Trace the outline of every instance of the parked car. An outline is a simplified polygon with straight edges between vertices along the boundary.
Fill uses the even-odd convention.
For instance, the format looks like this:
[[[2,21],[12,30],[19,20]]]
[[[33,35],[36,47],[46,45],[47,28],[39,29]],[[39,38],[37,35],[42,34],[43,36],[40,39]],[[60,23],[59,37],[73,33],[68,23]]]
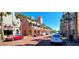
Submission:
[[[24,36],[20,35],[15,35],[14,38],[14,40],[18,40],[23,39]]]
[[[8,35],[5,39],[5,41],[9,41],[20,40],[24,38],[24,36],[20,35],[16,35],[14,36],[12,35]]]
[[[64,43],[62,39],[62,36],[59,34],[55,34],[51,36],[51,43],[56,44],[63,44]]]

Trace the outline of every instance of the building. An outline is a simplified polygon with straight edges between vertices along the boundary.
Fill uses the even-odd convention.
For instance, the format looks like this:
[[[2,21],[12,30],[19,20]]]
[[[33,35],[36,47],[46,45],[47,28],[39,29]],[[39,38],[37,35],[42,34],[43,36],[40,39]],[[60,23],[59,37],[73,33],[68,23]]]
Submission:
[[[14,36],[17,35],[32,36],[36,36],[45,35],[50,35],[52,30],[50,28],[43,24],[43,21],[41,16],[39,16],[37,20],[34,20],[33,16],[27,17],[29,16],[20,15],[22,14],[16,15],[18,14],[14,12],[10,12],[10,14],[5,16],[4,14],[2,18],[3,18],[3,30],[4,34],[3,32],[4,38],[5,41],[5,37],[6,38],[10,35]],[[1,28],[1,21],[0,23],[0,30]],[[4,11],[4,13],[5,13],[5,12]],[[0,19],[1,19],[1,18],[0,17]]]
[[[68,17],[66,16],[68,16],[66,12],[65,13],[64,12],[61,20],[60,23],[60,33],[64,35],[62,36],[68,36],[68,32],[69,28],[68,30],[68,24],[69,20],[67,19]]]
[[[14,27],[14,35],[21,35],[21,22],[20,18],[16,18],[15,13],[14,15],[14,19],[13,23]]]
[[[61,28],[60,29],[63,34],[68,37],[70,37],[68,36],[74,33],[73,31],[75,30],[75,28],[74,23],[75,25],[74,20],[75,22],[74,16],[75,16],[73,12],[64,12],[62,17],[63,21],[63,25],[61,20]],[[63,33],[63,31],[64,31],[64,32]]]
[[[0,41],[1,39],[1,19],[0,21]]]
[[[75,38],[79,40],[79,12],[75,12],[76,21],[75,22],[75,30],[76,34],[75,32]]]
[[[66,26],[63,27],[62,25],[62,23],[60,27],[61,32],[62,34],[64,30],[65,31],[64,35],[65,33],[66,37],[69,37],[69,35],[73,35],[74,39],[78,39],[79,37],[79,13],[77,12],[67,12],[63,13],[63,21],[65,21],[63,25],[66,23]],[[61,29],[63,28],[63,30]]]
[[[41,24],[43,23],[43,21],[42,16],[39,16],[37,22]]]
[[[5,16],[4,14],[3,17],[3,30],[4,34],[3,32],[4,38],[5,38],[10,35],[14,35],[14,36],[18,34],[21,34],[16,32],[20,32],[20,28],[19,30],[20,27],[20,23],[19,25],[20,21],[20,20],[16,18],[15,13],[14,12],[10,12],[10,14]],[[5,12],[4,11],[4,13],[5,13]]]
[[[44,27],[46,26],[42,25],[42,17],[38,17],[37,21],[36,19],[35,21],[33,17],[22,17],[21,20],[22,33],[22,35],[37,36],[44,35],[45,35],[50,33],[51,31],[52,30],[48,29]]]
[[[60,24],[60,33],[64,36],[66,36],[66,28],[65,25],[66,27],[65,22],[62,18]]]

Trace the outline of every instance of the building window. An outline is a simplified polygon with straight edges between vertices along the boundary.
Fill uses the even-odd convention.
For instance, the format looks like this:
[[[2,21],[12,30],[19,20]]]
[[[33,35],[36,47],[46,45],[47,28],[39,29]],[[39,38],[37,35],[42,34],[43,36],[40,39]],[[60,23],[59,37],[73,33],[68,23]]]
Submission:
[[[13,34],[13,30],[4,30],[4,35],[12,35]]]

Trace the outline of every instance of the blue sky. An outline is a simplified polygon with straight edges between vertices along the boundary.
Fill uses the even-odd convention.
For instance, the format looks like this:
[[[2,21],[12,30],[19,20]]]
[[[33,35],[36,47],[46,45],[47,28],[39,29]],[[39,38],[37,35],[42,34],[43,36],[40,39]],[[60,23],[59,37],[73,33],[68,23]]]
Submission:
[[[63,13],[61,12],[20,12],[20,13],[25,15],[28,16],[33,16],[35,20],[36,18],[37,20],[38,16],[42,16],[43,20],[43,23],[52,28],[52,29],[59,30],[60,24],[60,20],[62,16]]]

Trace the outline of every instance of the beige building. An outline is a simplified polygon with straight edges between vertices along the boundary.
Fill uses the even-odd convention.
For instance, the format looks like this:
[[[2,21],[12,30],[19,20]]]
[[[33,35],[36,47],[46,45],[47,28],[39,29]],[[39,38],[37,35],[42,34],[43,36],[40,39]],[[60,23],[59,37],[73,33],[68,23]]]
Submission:
[[[43,21],[42,16],[39,16],[37,21],[38,23],[43,24]]]
[[[63,24],[61,24],[61,27],[60,27],[61,33],[63,33],[63,30],[65,33],[64,33],[66,35],[66,37],[69,37],[69,35],[73,35],[73,36],[75,40],[79,40],[79,12],[66,12],[63,15],[62,19],[63,19]],[[64,26],[66,22],[66,26]],[[62,26],[63,25],[63,26]]]
[[[79,12],[76,12],[76,19],[75,24],[76,25],[75,28],[76,26],[75,31],[76,29],[75,33],[76,31],[75,38],[78,39],[79,39]]]
[[[4,38],[4,39],[8,37],[6,36],[13,35],[15,36],[17,33],[17,31],[20,32],[20,28],[19,30],[21,24],[19,24],[20,22],[20,20],[16,18],[15,13],[16,12],[10,12],[10,14],[5,16],[4,14],[2,18],[3,18],[3,30],[4,34],[3,32]],[[5,12],[4,11],[4,13],[5,13]],[[1,19],[1,18],[0,17],[0,19]],[[19,34],[19,33],[18,32],[18,34]]]

